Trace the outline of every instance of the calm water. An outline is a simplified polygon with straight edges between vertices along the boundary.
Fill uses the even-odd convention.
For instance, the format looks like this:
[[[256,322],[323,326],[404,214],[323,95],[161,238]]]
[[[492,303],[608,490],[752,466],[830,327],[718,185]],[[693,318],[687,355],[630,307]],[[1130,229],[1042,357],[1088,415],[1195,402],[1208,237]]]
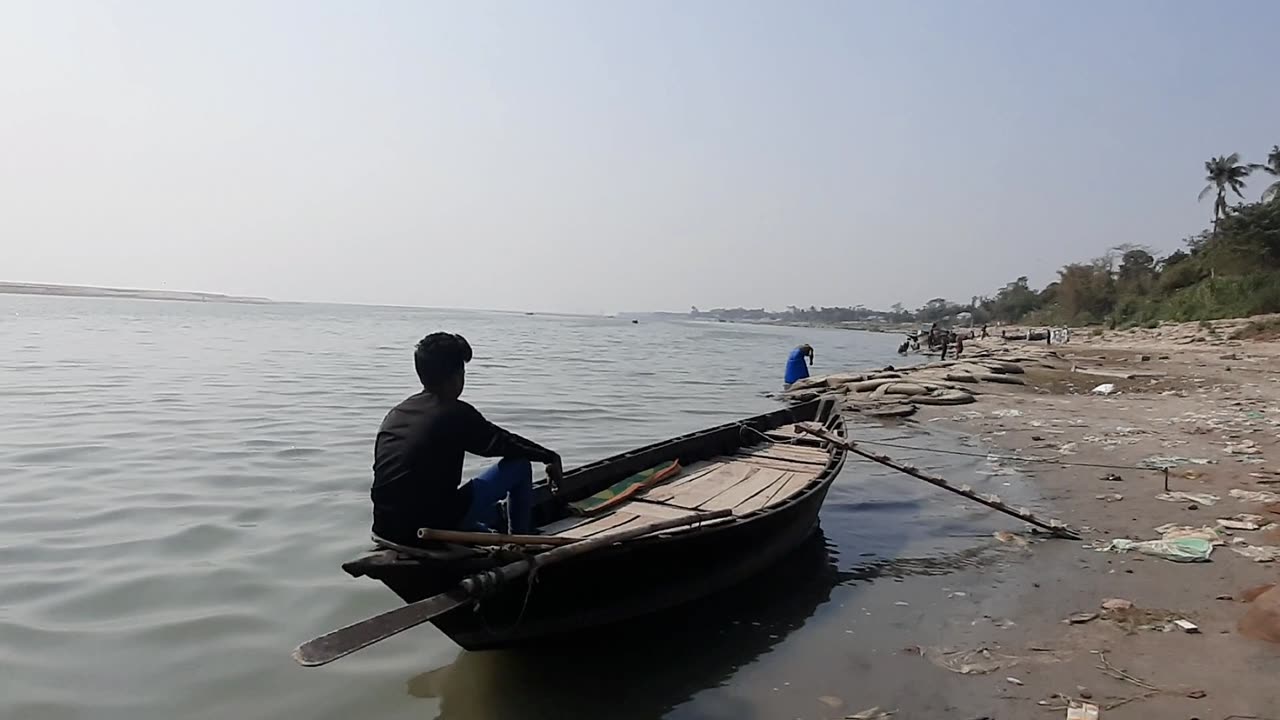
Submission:
[[[431,626],[412,631],[323,669],[298,669],[288,654],[303,639],[396,605],[381,584],[348,578],[338,565],[367,546],[371,439],[386,409],[414,390],[411,345],[426,332],[445,328],[465,334],[476,349],[466,396],[492,419],[562,452],[570,466],[684,432],[772,409],[786,353],[802,341],[816,346],[817,373],[897,362],[895,336],[842,331],[449,311],[304,305],[251,306],[0,296],[0,718],[333,718],[708,717],[729,708],[733,717],[751,717],[764,676],[844,637],[812,629],[843,624],[844,601],[878,560],[952,553],[988,530],[989,519],[927,489],[851,461],[823,509],[823,534],[777,572],[730,598],[719,598],[662,621],[679,633],[636,628],[594,648],[554,650],[552,658],[513,653],[462,653]],[[864,437],[909,438],[922,445],[957,446],[966,439],[918,428],[873,425],[858,430]],[[935,458],[914,458],[920,465],[942,467]]]

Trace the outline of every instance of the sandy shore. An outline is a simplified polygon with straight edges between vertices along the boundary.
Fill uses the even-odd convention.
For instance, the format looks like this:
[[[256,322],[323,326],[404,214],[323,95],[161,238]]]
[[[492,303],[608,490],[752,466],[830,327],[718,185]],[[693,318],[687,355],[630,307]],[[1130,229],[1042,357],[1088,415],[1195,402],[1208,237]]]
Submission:
[[[1219,530],[1224,544],[1214,548],[1209,562],[1174,562],[1156,556],[1096,551],[1114,538],[1159,539],[1162,524],[1215,527],[1218,519],[1250,512],[1280,522],[1280,514],[1230,495],[1232,489],[1280,492],[1280,344],[1227,341],[1225,332],[1190,324],[1145,331],[1073,336],[1071,343],[1050,348],[1057,357],[1024,373],[1025,386],[984,387],[972,405],[922,407],[909,422],[947,424],[979,436],[992,453],[1118,466],[1114,469],[1047,463],[992,461],[1031,480],[1042,495],[1037,509],[1082,530],[1084,542],[1033,538],[1025,549],[1013,543],[998,564],[949,577],[944,588],[924,588],[931,600],[919,603],[919,645],[898,650],[885,676],[915,667],[912,683],[885,683],[878,693],[857,694],[907,718],[1027,718],[1066,717],[1064,695],[1097,704],[1104,718],[1280,718],[1280,646],[1242,635],[1236,624],[1251,606],[1240,600],[1247,589],[1280,579],[1280,562],[1258,563],[1232,550],[1240,546],[1280,546],[1280,530]],[[1155,456],[1176,457],[1169,473],[1170,490],[1217,496],[1213,504],[1157,499],[1164,490],[1164,473],[1137,468]],[[1032,344],[994,339],[966,346],[966,355],[984,348],[1008,355],[1026,353]],[[1104,610],[1101,603],[1112,598],[1131,601],[1133,610]],[[1184,632],[1169,624],[1180,617],[1194,623],[1199,633]],[[1110,395],[1089,392],[1104,382],[1115,386]],[[1063,622],[1078,613],[1079,624]]]

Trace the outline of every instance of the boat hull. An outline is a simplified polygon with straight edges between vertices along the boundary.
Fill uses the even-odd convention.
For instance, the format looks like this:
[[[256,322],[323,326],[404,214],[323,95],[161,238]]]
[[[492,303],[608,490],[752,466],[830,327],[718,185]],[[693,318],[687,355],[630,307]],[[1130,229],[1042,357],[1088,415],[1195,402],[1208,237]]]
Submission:
[[[788,500],[766,510],[696,529],[653,536],[600,549],[540,569],[532,576],[507,583],[475,603],[436,617],[432,622],[455,642],[470,651],[540,644],[571,636],[600,632],[609,625],[667,610],[731,588],[785,558],[817,531],[820,509],[844,461],[844,451],[832,451],[828,465],[813,484]],[[347,567],[349,573],[377,578],[406,602],[416,602],[454,587],[461,578],[496,562],[492,559],[438,564],[397,558],[382,564]],[[814,420],[827,420],[829,429],[843,436],[843,421],[828,409],[814,410]],[[723,429],[712,429],[705,436],[718,442]]]

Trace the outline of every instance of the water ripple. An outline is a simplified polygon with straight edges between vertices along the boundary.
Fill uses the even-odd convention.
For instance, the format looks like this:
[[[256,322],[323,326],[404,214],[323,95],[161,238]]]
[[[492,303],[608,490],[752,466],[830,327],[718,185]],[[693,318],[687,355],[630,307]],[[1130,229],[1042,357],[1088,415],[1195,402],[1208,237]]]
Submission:
[[[24,718],[256,718],[431,717],[421,702],[406,695],[398,676],[405,669],[450,662],[458,651],[431,627],[408,634],[317,674],[293,667],[287,652],[305,637],[397,604],[379,585],[346,577],[337,566],[367,545],[371,442],[388,407],[415,390],[410,351],[415,340],[435,328],[462,332],[475,347],[466,396],[491,419],[558,449],[571,465],[775,407],[762,393],[776,389],[787,350],[805,340],[819,347],[825,368],[882,365],[893,358],[894,337],[850,332],[656,322],[637,325],[612,319],[402,309],[295,305],[253,306],[0,296],[0,316],[8,353],[0,361],[0,502],[6,510],[0,534],[0,716]],[[841,476],[826,512],[829,538],[841,547],[888,554],[909,543],[944,544],[939,534],[905,541],[897,517],[931,512],[958,528],[968,516],[926,503],[926,492],[859,467]]]

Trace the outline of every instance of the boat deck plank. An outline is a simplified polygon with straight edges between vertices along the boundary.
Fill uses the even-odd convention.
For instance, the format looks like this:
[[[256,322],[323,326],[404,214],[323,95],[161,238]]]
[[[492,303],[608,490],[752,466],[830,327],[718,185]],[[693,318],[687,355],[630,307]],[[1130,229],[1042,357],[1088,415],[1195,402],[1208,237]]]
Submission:
[[[795,462],[787,460],[754,456],[732,456],[724,459],[736,465],[745,465],[763,468],[803,473],[807,472],[815,475],[821,471],[823,466],[810,463]]]
[[[753,496],[735,506],[733,510],[735,515],[744,515],[764,508],[772,504],[775,498],[780,502],[786,497],[780,497],[780,492],[790,482],[798,478],[802,481],[792,486],[797,490],[807,484],[811,475],[782,471],[777,471],[779,475],[775,481]]]
[[[626,504],[622,504],[619,509],[592,519],[588,522],[578,525],[558,533],[562,536],[584,539],[612,530],[617,529],[626,524],[628,530],[634,527],[634,523],[641,517],[625,510]]]
[[[738,506],[750,500],[787,474],[785,471],[766,468],[760,468],[745,480],[722,492],[700,505],[699,509],[705,511],[712,511],[726,509],[736,510]]]
[[[721,493],[744,481],[759,469],[749,464],[729,461],[726,465],[700,478],[696,481],[675,489],[670,498],[664,501],[668,504],[691,509],[697,508]]]
[[[819,448],[809,448],[798,446],[771,445],[762,447],[752,448],[744,451],[740,451],[736,454],[741,457],[754,457],[766,459],[772,459],[821,465],[825,465],[829,457],[827,452]]]

